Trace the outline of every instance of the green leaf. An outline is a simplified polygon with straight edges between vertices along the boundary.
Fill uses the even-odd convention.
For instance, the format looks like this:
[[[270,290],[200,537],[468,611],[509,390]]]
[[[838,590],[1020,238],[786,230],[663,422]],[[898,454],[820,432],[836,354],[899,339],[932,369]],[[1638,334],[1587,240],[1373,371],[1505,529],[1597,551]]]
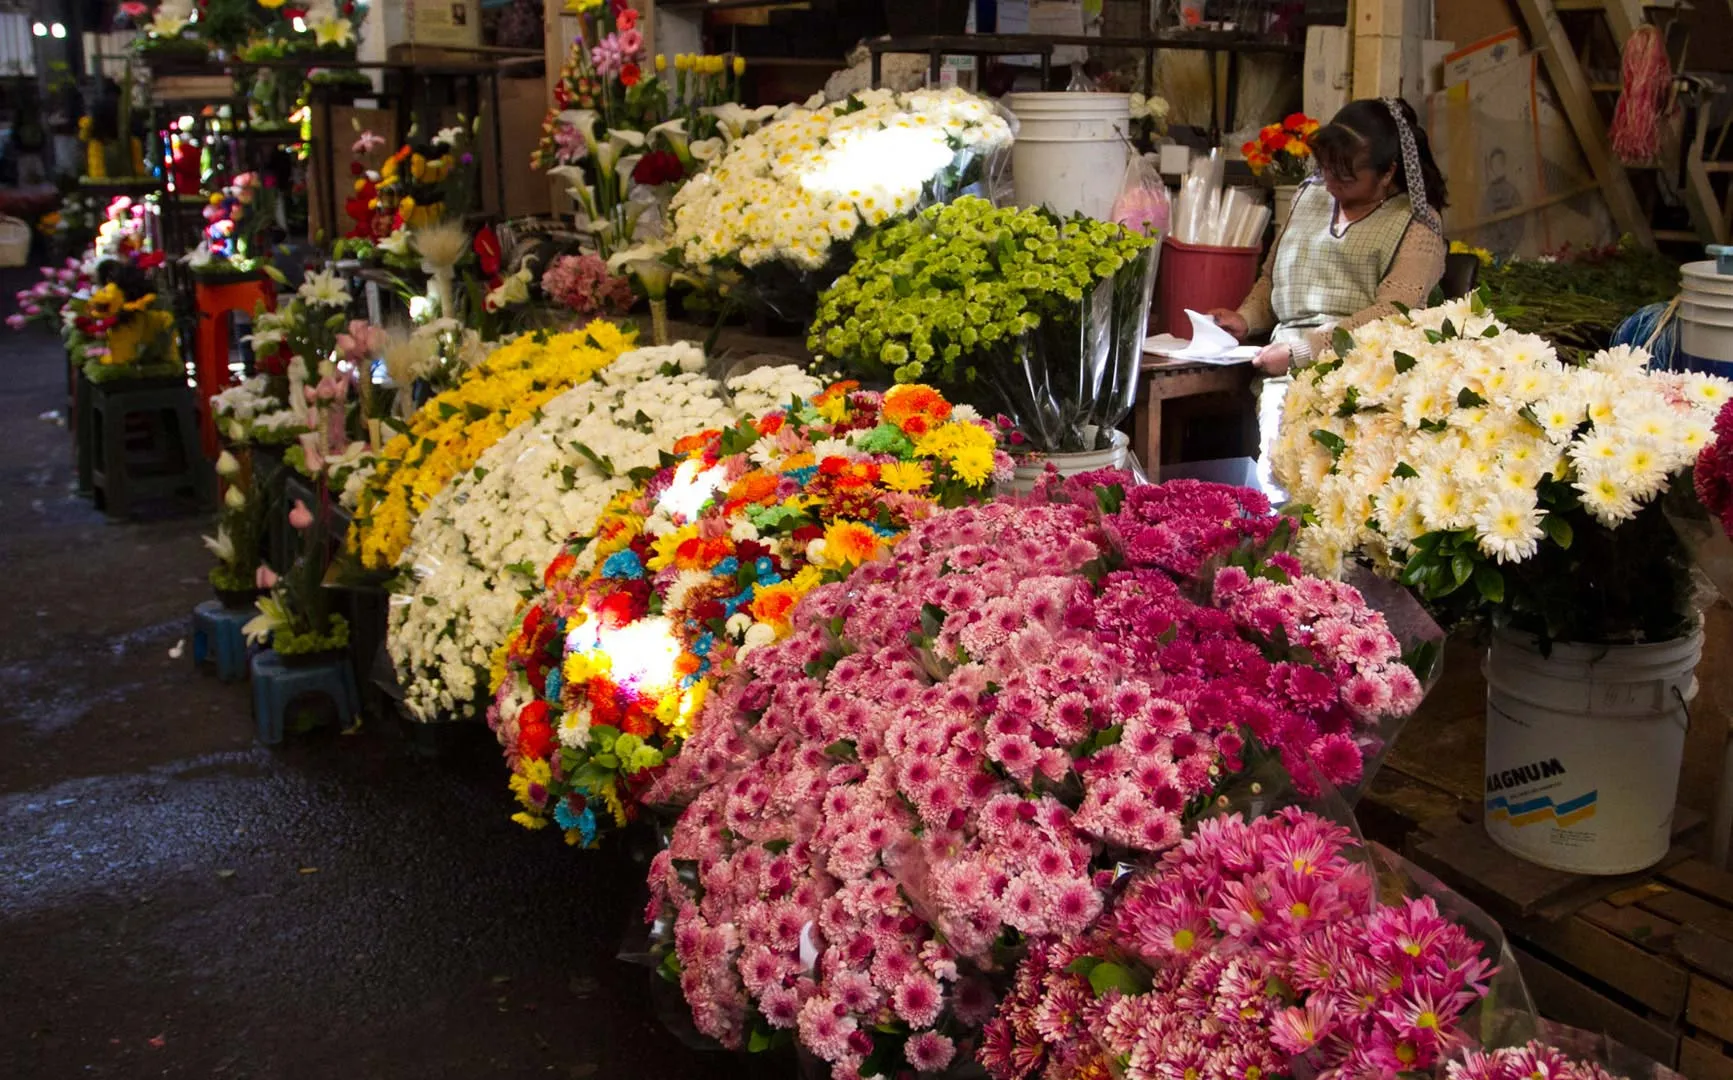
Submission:
[[[1331,454],[1333,459],[1339,459],[1346,447],[1345,439],[1324,429],[1316,429],[1310,432],[1310,438],[1324,446]]]
[[[529,578],[536,578],[537,572],[535,564],[528,560],[509,564],[504,568],[509,572],[513,572]]]
[[[1404,374],[1416,367],[1418,362],[1415,357],[1400,350],[1395,350],[1393,356],[1395,369],[1398,374]]]
[[[1405,462],[1399,462],[1393,471],[1393,476],[1399,478],[1414,478],[1419,476],[1418,472],[1412,467]]]
[[[1491,565],[1482,565],[1476,571],[1474,577],[1475,585],[1483,599],[1492,604],[1502,603],[1505,596],[1505,586],[1502,574]]]
[[[1543,529],[1550,539],[1562,549],[1569,549],[1572,545],[1574,538],[1574,532],[1568,521],[1563,517],[1557,514],[1548,514],[1542,521]]]
[[[1086,955],[1075,959],[1064,969],[1069,973],[1086,977],[1098,966],[1104,961],[1100,958]]]
[[[771,1048],[772,1044],[769,1034],[755,1027],[749,1035],[747,1048],[749,1052],[756,1053],[763,1052]]]
[[[1447,421],[1423,418],[1420,422],[1419,427],[1423,432],[1434,433],[1441,433],[1447,430],[1449,426]]]
[[[1461,408],[1474,408],[1483,406],[1487,403],[1486,399],[1468,387],[1464,387],[1459,392],[1457,399],[1457,405]]]
[[[1337,327],[1332,336],[1332,348],[1338,357],[1345,357],[1354,349],[1355,345],[1353,337],[1345,328]]]
[[[1459,551],[1453,557],[1451,563],[1451,570],[1455,583],[1459,586],[1466,583],[1473,576],[1475,569],[1475,561],[1469,553]]]
[[[1408,317],[1411,312],[1411,308],[1407,305],[1399,301],[1392,301],[1392,305],[1403,317]]]
[[[1459,332],[1451,320],[1445,319],[1441,325],[1440,331],[1441,337],[1447,340],[1455,338],[1459,336]]]
[[[846,738],[837,740],[825,747],[824,752],[826,756],[846,761],[854,761],[858,758],[855,741]]]
[[[616,475],[615,469],[610,459],[595,453],[582,442],[574,440],[572,446],[576,451],[591,462],[605,477],[612,478]]]
[[[1146,988],[1130,969],[1116,963],[1102,962],[1090,970],[1088,977],[1091,987],[1097,996],[1103,995],[1110,989],[1116,989],[1128,996],[1142,993]]]

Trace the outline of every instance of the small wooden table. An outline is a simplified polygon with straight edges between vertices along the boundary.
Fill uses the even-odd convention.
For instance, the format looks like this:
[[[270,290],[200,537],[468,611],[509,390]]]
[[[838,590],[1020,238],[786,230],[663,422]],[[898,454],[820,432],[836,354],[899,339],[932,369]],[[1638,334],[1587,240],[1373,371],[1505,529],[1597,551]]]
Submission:
[[[1256,399],[1253,389],[1254,372],[1250,364],[1218,365],[1193,362],[1178,362],[1146,355],[1141,369],[1138,399],[1133,411],[1134,421],[1133,450],[1148,471],[1153,474],[1164,464],[1174,464],[1180,455],[1179,430],[1163,431],[1162,414],[1164,403],[1170,400],[1220,394],[1236,400],[1238,414],[1240,454],[1255,454],[1258,443]]]

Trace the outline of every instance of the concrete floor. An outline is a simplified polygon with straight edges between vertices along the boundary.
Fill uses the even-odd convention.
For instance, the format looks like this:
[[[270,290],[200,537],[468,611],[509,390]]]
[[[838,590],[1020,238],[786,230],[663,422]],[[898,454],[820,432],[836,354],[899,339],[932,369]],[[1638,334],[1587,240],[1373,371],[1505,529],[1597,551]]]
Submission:
[[[642,873],[622,850],[582,853],[513,824],[503,765],[484,728],[434,758],[418,751],[396,726],[375,724],[352,736],[320,731],[270,750],[253,743],[246,685],[224,685],[169,653],[186,634],[190,609],[209,596],[203,516],[111,525],[71,490],[71,441],[64,425],[42,415],[65,408],[64,352],[49,333],[0,331],[0,767],[0,1077],[417,1078],[536,1077],[674,1080],[795,1075],[794,1062],[688,1049],[659,1022],[650,972],[615,959],[643,904]],[[5,309],[18,280],[0,274]]]

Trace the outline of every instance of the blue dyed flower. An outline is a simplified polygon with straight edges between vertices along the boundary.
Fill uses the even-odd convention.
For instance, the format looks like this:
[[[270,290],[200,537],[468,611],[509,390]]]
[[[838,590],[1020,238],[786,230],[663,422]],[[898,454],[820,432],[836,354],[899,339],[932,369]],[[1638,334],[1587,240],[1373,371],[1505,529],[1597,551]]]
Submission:
[[[715,637],[711,631],[705,631],[695,640],[692,651],[696,655],[702,657],[708,655],[714,647]]]
[[[729,556],[717,563],[714,569],[714,573],[720,576],[735,574],[739,568],[739,563],[737,557],[733,556]]]
[[[602,571],[604,577],[618,579],[636,579],[644,576],[644,567],[637,553],[629,548],[617,552],[607,558],[603,564]]]
[[[559,665],[551,666],[546,676],[544,695],[548,701],[558,701],[563,684],[563,673]]]
[[[744,591],[730,598],[723,601],[723,607],[726,614],[731,615],[740,607],[750,600],[753,591],[750,587]]]
[[[818,471],[818,467],[814,465],[788,470],[783,474],[793,478],[803,486],[809,483]]]
[[[578,830],[581,843],[586,847],[594,842],[597,830],[597,823],[593,809],[588,805],[580,812],[573,813],[569,800],[561,799],[555,807],[555,821],[564,830]]]
[[[774,560],[767,556],[759,556],[755,562],[754,567],[755,576],[761,581],[768,579],[773,581],[777,579],[776,569]]]

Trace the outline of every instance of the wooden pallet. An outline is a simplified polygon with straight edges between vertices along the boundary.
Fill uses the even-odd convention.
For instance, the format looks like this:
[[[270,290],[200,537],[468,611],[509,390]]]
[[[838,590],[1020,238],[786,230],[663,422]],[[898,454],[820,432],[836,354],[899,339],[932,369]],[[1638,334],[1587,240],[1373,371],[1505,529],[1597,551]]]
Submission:
[[[1450,821],[1427,826],[1413,836],[1409,856],[1499,918],[1538,1010],[1547,1018],[1605,1035],[1695,1080],[1733,1080],[1733,876],[1704,862],[1680,842],[1658,870],[1620,878],[1591,878],[1549,871],[1514,859],[1486,840],[1479,822]],[[1680,838],[1693,831],[1702,819],[1689,814],[1679,827]]]

